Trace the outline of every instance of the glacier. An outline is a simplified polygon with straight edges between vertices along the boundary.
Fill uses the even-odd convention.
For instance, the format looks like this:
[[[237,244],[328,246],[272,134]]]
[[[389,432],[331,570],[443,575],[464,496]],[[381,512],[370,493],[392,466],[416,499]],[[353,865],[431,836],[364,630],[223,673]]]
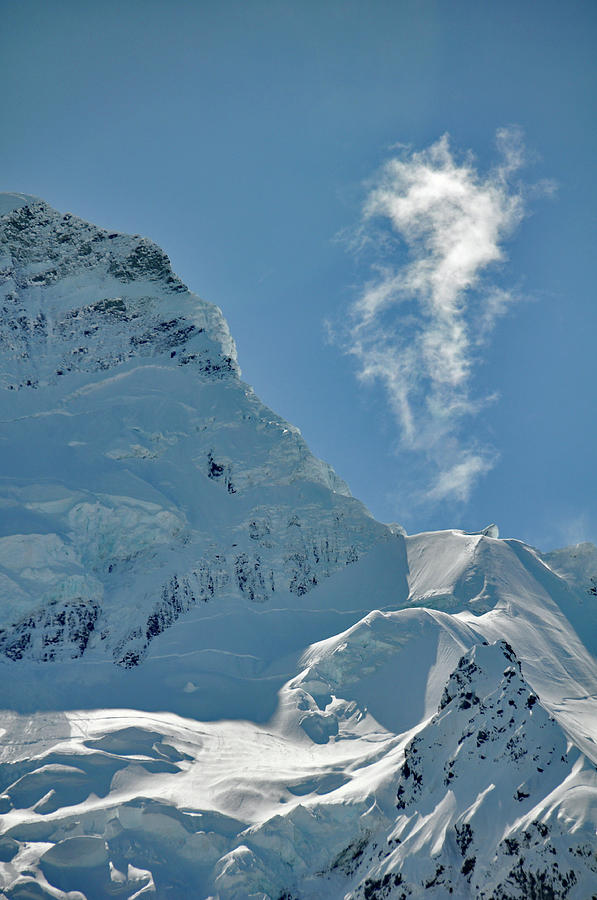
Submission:
[[[323,898],[597,898],[597,548],[588,543],[545,554],[514,539],[501,539],[495,524],[471,534],[456,530],[414,535],[376,521],[329,465],[313,456],[298,429],[267,408],[241,378],[234,342],[221,311],[189,291],[172,270],[165,252],[145,238],[106,231],[25,194],[1,194],[0,199],[0,461],[0,897],[74,900],[145,896],[223,900],[319,900]]]

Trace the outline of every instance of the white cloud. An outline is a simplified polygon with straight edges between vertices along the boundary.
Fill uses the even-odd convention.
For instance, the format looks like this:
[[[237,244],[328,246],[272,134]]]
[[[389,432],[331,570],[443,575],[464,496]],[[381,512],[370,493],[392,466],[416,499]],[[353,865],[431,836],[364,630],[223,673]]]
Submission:
[[[583,512],[557,523],[558,536],[556,540],[556,544],[563,547],[575,545],[592,540],[589,536],[592,532],[588,515]]]
[[[497,318],[505,313],[514,298],[510,292],[484,281],[487,270],[504,259],[503,243],[523,217],[523,198],[510,181],[523,162],[523,148],[518,131],[504,128],[497,133],[500,164],[485,176],[479,173],[470,157],[460,162],[452,152],[447,135],[422,152],[403,151],[385,164],[364,205],[363,228],[371,241],[376,225],[384,226],[379,234],[385,253],[389,245],[402,261],[397,265],[376,267],[374,276],[352,306],[348,349],[358,360],[361,379],[381,381],[401,430],[401,447],[425,454],[433,474],[425,495],[429,500],[467,499],[474,482],[492,467],[495,456],[462,440],[463,418],[476,414],[488,399],[471,397],[471,382],[480,345],[488,338]]]
[[[477,479],[491,469],[493,462],[489,459],[472,453],[468,454],[462,450],[463,459],[447,470],[440,471],[435,484],[428,493],[429,500],[442,500],[450,497],[466,502],[469,498],[471,489]]]

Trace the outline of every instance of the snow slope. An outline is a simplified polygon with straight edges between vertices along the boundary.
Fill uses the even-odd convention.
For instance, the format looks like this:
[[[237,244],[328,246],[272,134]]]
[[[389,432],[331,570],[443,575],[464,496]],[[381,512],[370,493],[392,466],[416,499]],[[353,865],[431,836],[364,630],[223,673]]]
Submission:
[[[192,295],[172,272],[166,254],[146,239],[105,232],[28,196],[0,194],[1,359],[0,634],[0,895],[9,898],[157,897],[273,900],[376,897],[585,898],[597,896],[597,646],[597,549],[588,544],[544,555],[516,541],[498,539],[495,526],[476,534],[451,531],[410,536],[374,520],[328,465],[314,458],[297,430],[267,409],[241,380],[234,345],[220,310]]]

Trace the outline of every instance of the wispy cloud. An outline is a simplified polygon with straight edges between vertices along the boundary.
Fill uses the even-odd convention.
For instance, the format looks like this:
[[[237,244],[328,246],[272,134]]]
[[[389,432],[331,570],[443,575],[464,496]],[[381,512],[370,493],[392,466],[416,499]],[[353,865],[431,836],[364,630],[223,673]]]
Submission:
[[[525,214],[522,194],[512,181],[523,162],[524,150],[519,133],[513,128],[498,131],[499,162],[489,173],[480,173],[470,155],[460,160],[451,148],[447,134],[424,151],[413,152],[403,148],[383,168],[365,200],[360,242],[383,247],[384,260],[391,256],[392,263],[375,264],[373,276],[352,305],[347,348],[358,360],[361,379],[382,382],[399,427],[401,447],[425,455],[430,475],[424,494],[430,502],[448,499],[467,500],[474,483],[495,464],[496,453],[464,437],[464,421],[483,407],[490,397],[473,397],[472,381],[480,347],[486,342],[498,317],[505,313],[515,298],[512,293],[486,281],[488,272],[504,259],[503,244]]]
[[[559,547],[572,546],[581,543],[591,541],[590,535],[594,534],[589,517],[584,511],[577,514],[563,519],[554,524],[556,528],[556,534],[550,535],[551,540],[547,542]]]

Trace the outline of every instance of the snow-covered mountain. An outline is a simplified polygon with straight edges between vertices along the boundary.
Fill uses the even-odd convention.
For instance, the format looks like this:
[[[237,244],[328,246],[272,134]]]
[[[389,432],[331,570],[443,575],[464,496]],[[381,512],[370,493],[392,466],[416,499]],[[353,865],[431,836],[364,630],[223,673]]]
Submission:
[[[589,544],[544,555],[489,528],[473,535],[456,530],[411,536],[375,521],[328,465],[313,457],[297,429],[269,410],[241,380],[234,344],[220,311],[191,293],[174,274],[163,251],[146,239],[107,232],[25,195],[0,195],[1,360],[0,627],[0,895],[9,898],[156,897],[281,900],[402,897],[555,898],[586,900],[597,893],[597,549]]]

